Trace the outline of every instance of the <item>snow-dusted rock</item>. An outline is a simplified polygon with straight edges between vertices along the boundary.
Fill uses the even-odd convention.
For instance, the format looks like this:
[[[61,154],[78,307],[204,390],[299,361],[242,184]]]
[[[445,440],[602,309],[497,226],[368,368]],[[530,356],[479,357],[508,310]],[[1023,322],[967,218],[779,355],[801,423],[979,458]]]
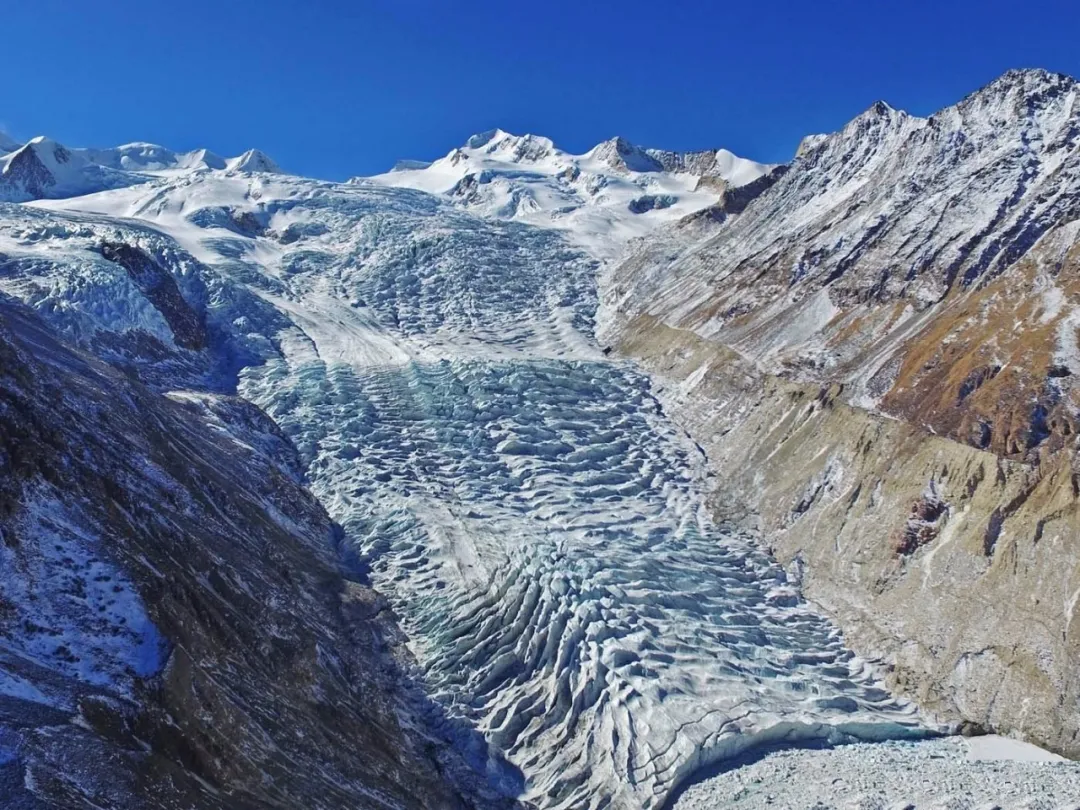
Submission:
[[[337,530],[316,500],[298,484],[296,453],[262,411],[233,397],[188,392],[166,398],[120,371],[64,344],[33,314],[6,298],[0,301],[0,723],[0,803],[5,807],[179,807],[209,810],[299,806],[332,810],[347,807],[457,808],[506,807],[471,776],[457,754],[422,731],[424,715],[388,648],[399,638],[381,599],[365,586],[345,580],[334,547]]]
[[[256,149],[251,149],[241,155],[226,162],[226,170],[232,172],[246,172],[281,173],[280,169],[275,162],[264,153]]]

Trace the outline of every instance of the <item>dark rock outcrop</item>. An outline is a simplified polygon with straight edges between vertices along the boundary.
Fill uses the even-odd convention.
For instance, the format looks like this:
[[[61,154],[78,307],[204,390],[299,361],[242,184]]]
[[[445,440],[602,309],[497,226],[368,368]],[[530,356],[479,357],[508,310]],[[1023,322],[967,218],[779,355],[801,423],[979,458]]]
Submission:
[[[202,317],[192,309],[181,293],[173,277],[150,256],[139,248],[123,243],[106,243],[101,246],[102,257],[123,267],[139,289],[161,314],[172,331],[178,347],[197,351],[206,347],[208,340]]]

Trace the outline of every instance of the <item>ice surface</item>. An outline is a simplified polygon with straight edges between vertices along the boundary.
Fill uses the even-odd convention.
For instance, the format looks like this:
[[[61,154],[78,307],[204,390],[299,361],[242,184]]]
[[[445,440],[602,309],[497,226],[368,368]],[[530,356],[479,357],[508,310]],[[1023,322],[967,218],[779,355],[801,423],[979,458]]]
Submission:
[[[1065,758],[1032,744],[998,735],[986,735],[966,739],[969,750],[969,758],[973,760],[992,761],[1047,762],[1066,762]]]

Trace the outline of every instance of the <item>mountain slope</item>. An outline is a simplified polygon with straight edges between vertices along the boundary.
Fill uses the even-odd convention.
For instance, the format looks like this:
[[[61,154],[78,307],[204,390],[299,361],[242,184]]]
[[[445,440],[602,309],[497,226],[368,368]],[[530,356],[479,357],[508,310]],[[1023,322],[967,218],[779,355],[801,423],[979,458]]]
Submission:
[[[335,528],[317,502],[300,485],[295,452],[273,424],[252,404],[226,396],[186,394],[167,398],[60,342],[31,314],[6,299],[0,302],[0,489],[3,574],[0,578],[0,791],[6,807],[244,808],[287,807],[473,807],[465,788],[454,787],[455,755],[421,733],[414,700],[390,653],[400,639],[379,598],[364,585],[344,579],[334,555]]]
[[[802,380],[837,380],[849,386],[849,399],[916,419],[942,433],[1009,455],[1022,455],[1042,442],[1056,407],[1071,396],[1070,275],[1060,273],[1076,240],[1080,202],[1080,90],[1073,79],[1039,71],[1012,72],[957,105],[923,120],[878,103],[839,132],[803,149],[789,172],[745,214],[690,255],[666,263],[661,249],[643,257],[614,285],[625,289],[622,310],[647,312],[731,347],[768,370]],[[1020,297],[1031,309],[1019,314],[1025,328],[988,334]],[[950,353],[965,351],[963,361],[932,356],[947,334]],[[1027,392],[1042,388],[1036,408],[1027,404]],[[1072,418],[1064,405],[1058,409],[1059,428]]]
[[[925,120],[877,103],[837,133],[807,139],[788,171],[736,218],[689,233],[674,228],[605,278],[602,334],[670,382],[669,399],[727,482],[713,497],[717,508],[756,515],[781,557],[805,559],[812,593],[836,615],[862,651],[886,654],[896,668],[895,681],[929,705],[984,727],[1020,730],[1031,738],[1076,756],[1079,639],[1073,621],[1080,589],[1080,556],[1070,539],[1080,525],[1072,458],[1076,455],[1076,326],[1080,215],[1080,87],[1072,78],[1040,71],[1015,71]]]

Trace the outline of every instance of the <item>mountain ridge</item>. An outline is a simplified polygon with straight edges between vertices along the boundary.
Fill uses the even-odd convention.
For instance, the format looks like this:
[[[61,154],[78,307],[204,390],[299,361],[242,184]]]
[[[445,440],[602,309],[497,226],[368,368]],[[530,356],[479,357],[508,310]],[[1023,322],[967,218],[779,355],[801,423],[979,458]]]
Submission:
[[[0,134],[0,201],[23,202],[39,199],[74,197],[120,187],[140,184],[171,174],[195,171],[214,171],[282,173],[276,163],[261,151],[252,149],[235,158],[225,159],[205,149],[177,152],[155,144],[135,142],[112,148],[69,148],[45,136],[36,136],[22,145]]]
[[[366,178],[352,178],[349,182],[418,189],[451,198],[456,204],[480,216],[511,220],[563,231],[589,251],[606,258],[619,252],[626,241],[711,206],[722,205],[726,191],[752,188],[758,194],[764,184],[757,182],[776,173],[779,167],[748,160],[723,149],[681,152],[640,147],[619,136],[606,140],[577,156],[559,149],[550,138],[534,135],[515,135],[497,128],[471,136],[439,160],[399,162],[390,172]]]
[[[1080,593],[1080,553],[1070,541],[1080,530],[1076,480],[1080,303],[1080,84],[1071,77],[1040,70],[1012,71],[925,119],[877,102],[835,133],[810,137],[786,172],[737,217],[659,233],[606,275],[599,324],[605,342],[643,363],[668,388],[665,403],[704,448],[719,482],[713,508],[759,525],[770,548],[805,570],[808,592],[838,620],[859,651],[888,660],[894,685],[938,711],[984,728],[1008,730],[1077,757],[1075,695],[1080,694],[1075,593]]]

